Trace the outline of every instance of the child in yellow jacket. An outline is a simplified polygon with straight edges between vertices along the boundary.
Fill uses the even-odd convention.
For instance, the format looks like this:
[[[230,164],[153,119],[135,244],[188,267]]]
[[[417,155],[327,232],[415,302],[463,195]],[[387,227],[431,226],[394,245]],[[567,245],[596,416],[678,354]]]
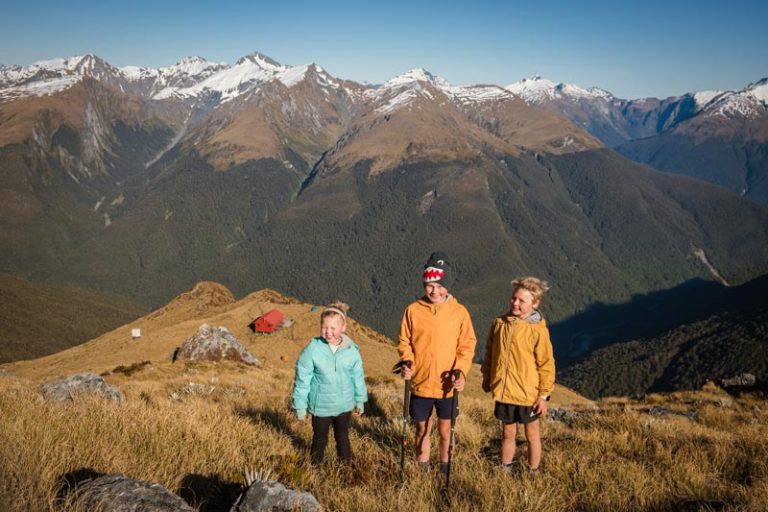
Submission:
[[[542,452],[539,419],[547,414],[547,402],[554,387],[555,369],[552,346],[546,323],[538,310],[543,294],[549,289],[546,283],[533,276],[512,281],[513,289],[509,313],[496,318],[489,332],[484,359],[482,364],[483,390],[492,394],[495,401],[494,416],[502,422],[501,462],[506,471],[510,470],[515,451],[515,441],[518,423],[523,424],[528,445],[529,470],[534,474],[539,471]]]
[[[432,410],[437,410],[441,471],[446,471],[449,452],[451,405],[455,390],[462,392],[466,375],[470,370],[475,349],[476,338],[469,313],[448,291],[453,279],[446,254],[437,252],[432,254],[424,267],[422,278],[425,293],[423,297],[406,308],[400,327],[398,348],[401,362],[412,361],[412,367],[402,366],[401,377],[411,380],[413,395],[410,402],[410,415],[417,427],[417,460],[424,468],[428,467],[431,447],[430,434],[433,425]],[[461,371],[458,378],[451,376],[455,370]]]

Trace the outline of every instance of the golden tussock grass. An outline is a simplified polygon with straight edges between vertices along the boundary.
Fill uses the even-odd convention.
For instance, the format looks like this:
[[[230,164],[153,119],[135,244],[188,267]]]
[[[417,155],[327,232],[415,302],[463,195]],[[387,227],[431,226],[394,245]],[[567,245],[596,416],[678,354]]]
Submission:
[[[283,368],[252,369],[232,364],[184,365],[166,363],[146,366],[129,375],[116,373],[107,377],[126,394],[122,404],[82,396],[69,403],[45,403],[32,382],[7,375],[0,378],[0,510],[61,510],[55,496],[63,476],[80,469],[104,474],[118,471],[134,478],[157,482],[184,497],[199,510],[228,510],[245,480],[246,468],[270,475],[287,486],[312,492],[328,510],[355,511],[405,509],[415,512],[435,510],[537,510],[541,511],[692,510],[764,510],[768,499],[768,402],[758,396],[730,397],[712,388],[701,392],[651,396],[642,400],[614,399],[574,409],[581,413],[564,421],[543,420],[542,428],[544,451],[543,473],[532,478],[526,471],[526,447],[521,434],[513,473],[508,475],[499,469],[499,427],[492,417],[492,401],[470,392],[462,397],[450,491],[445,492],[438,472],[423,473],[409,461],[401,483],[399,463],[402,404],[402,382],[381,378],[369,379],[370,400],[366,415],[353,423],[352,442],[355,458],[350,466],[337,464],[332,440],[323,465],[315,468],[308,463],[311,425],[294,420],[289,404],[293,373]],[[696,412],[696,418],[648,413],[654,405],[682,412]]]

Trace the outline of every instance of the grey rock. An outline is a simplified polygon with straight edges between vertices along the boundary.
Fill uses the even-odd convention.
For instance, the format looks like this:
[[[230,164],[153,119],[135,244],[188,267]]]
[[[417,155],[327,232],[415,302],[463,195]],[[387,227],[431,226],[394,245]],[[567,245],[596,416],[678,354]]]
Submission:
[[[261,366],[261,362],[248,352],[229,330],[222,326],[218,327],[212,327],[204,323],[193,336],[183,342],[174,355],[174,360],[207,361],[215,361],[228,360],[246,363],[250,365]]]
[[[192,508],[180,497],[159,484],[150,482],[132,479],[122,474],[112,474],[102,476],[84,483],[75,490],[78,508],[86,511],[99,510],[114,512],[195,512]]]
[[[674,415],[686,417],[692,420],[697,419],[699,415],[695,412],[683,411],[667,408],[662,406],[657,405],[652,407],[648,410],[648,414],[655,416],[669,416]]]
[[[570,426],[573,422],[585,414],[564,408],[549,407],[547,418],[553,421],[557,421],[565,423]]]
[[[744,373],[737,375],[730,378],[723,379],[720,381],[722,388],[746,388],[755,387],[757,383],[757,380],[754,374],[748,373]]]
[[[297,510],[304,512],[321,512],[323,508],[311,493],[292,490],[275,481],[255,481],[233,506],[230,512],[291,512]]]
[[[93,373],[84,373],[65,378],[55,382],[44,384],[40,386],[44,398],[48,400],[59,401],[63,401],[72,400],[74,396],[84,394],[100,395],[114,401],[122,401],[124,397],[121,391],[105,382],[103,378]]]

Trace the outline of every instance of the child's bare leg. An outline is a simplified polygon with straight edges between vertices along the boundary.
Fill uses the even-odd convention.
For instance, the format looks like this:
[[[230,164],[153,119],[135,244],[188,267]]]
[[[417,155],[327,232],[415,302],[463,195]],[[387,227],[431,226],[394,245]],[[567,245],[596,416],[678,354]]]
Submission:
[[[427,421],[417,422],[416,442],[417,452],[417,462],[428,462],[431,448],[430,437],[430,433],[432,426],[432,418],[430,417]]]
[[[525,425],[525,433],[528,444],[528,452],[529,466],[531,470],[538,470],[541,461],[542,447],[540,433],[540,423],[538,419]]]
[[[440,441],[439,444],[439,448],[440,462],[447,462],[449,457],[450,443],[450,436],[451,424],[450,420],[438,419],[438,429]]]
[[[512,463],[516,448],[516,442],[517,424],[515,423],[506,424],[502,423],[502,432],[501,455],[501,463],[505,465]]]

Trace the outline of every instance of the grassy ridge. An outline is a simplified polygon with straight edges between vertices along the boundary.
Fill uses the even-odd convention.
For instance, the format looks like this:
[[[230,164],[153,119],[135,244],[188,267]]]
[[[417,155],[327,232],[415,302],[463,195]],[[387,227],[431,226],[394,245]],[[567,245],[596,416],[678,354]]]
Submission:
[[[442,510],[508,510],[512,505],[523,510],[557,511],[568,510],[610,511],[621,510],[759,510],[768,500],[768,410],[765,399],[754,395],[733,399],[715,388],[693,393],[651,396],[643,402],[620,399],[608,400],[582,410],[581,415],[566,422],[544,421],[544,473],[536,479],[528,476],[519,460],[511,477],[498,470],[498,426],[492,416],[490,399],[471,393],[462,397],[462,413],[457,424],[458,443],[450,493],[443,493],[438,475],[421,473],[409,463],[404,484],[399,483],[399,445],[402,384],[388,377],[369,382],[372,399],[366,416],[355,422],[351,439],[356,458],[351,467],[339,466],[330,456],[320,469],[307,464],[311,427],[294,420],[288,406],[291,372],[277,369],[247,369],[231,365],[177,366],[164,363],[149,366],[129,377],[116,373],[107,378],[126,393],[123,405],[82,398],[68,404],[40,403],[30,382],[8,376],[0,377],[0,459],[8,461],[0,467],[0,507],[4,510],[52,510],[57,483],[63,475],[82,468],[101,473],[122,472],[136,478],[157,482],[187,498],[199,510],[229,510],[243,479],[244,468],[255,468],[287,485],[312,492],[329,511],[390,510],[400,507],[415,511]],[[697,418],[650,415],[649,408],[659,404],[671,409],[696,412]],[[525,445],[520,443],[521,460],[525,459]]]

